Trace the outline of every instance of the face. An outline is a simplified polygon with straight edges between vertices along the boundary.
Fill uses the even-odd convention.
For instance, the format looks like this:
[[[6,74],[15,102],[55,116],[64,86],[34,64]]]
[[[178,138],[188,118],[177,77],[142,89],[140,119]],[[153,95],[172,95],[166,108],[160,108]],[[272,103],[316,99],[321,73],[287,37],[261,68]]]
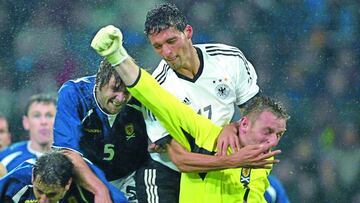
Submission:
[[[160,32],[149,35],[149,40],[157,54],[158,54],[169,64],[172,69],[177,70],[184,67],[189,60],[190,56],[188,55],[191,53],[192,45],[191,39],[192,35],[192,27],[188,25],[183,32],[180,31],[173,27],[163,30]]]
[[[69,180],[69,182],[64,188],[60,185],[55,184],[53,185],[49,185],[42,183],[41,178],[37,177],[33,181],[33,189],[35,196],[37,199],[39,203],[55,203],[62,199],[65,195],[68,190],[69,190],[72,180]]]
[[[125,105],[130,98],[130,93],[126,90],[125,86],[122,85],[119,87],[116,86],[116,81],[114,76],[112,76],[108,84],[104,85],[101,89],[98,89],[96,94],[96,98],[101,108],[108,113],[112,114],[116,114],[120,112],[121,108]]]
[[[246,146],[247,145],[254,144],[271,143],[273,147],[277,145],[281,137],[284,133],[286,129],[286,120],[278,118],[272,113],[268,111],[263,111],[265,112],[260,113],[257,118],[252,121],[247,117],[243,117],[240,121],[239,129],[240,133],[240,138],[242,145]]]
[[[23,125],[25,129],[29,131],[30,139],[31,141],[36,143],[42,146],[52,144],[53,140],[53,130],[54,120],[56,112],[56,106],[52,103],[34,102],[29,106],[28,115],[23,117]]]
[[[6,119],[0,117],[0,150],[1,150],[8,146],[11,142],[11,136],[9,131],[9,127]]]

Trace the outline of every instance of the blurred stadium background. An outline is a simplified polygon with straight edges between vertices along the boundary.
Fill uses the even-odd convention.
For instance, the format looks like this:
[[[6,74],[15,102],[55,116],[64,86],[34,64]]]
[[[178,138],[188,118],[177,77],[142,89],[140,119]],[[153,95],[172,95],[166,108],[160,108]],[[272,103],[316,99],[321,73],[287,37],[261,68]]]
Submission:
[[[360,202],[360,143],[359,139],[360,123],[360,70],[359,65],[360,43],[360,0],[254,0],[250,1],[220,0],[177,0],[172,2],[184,11],[194,29],[194,43],[219,42],[237,46],[254,65],[258,74],[260,86],[265,94],[278,98],[285,103],[292,117],[288,124],[288,130],[279,145],[283,152],[279,157],[282,161],[272,171],[282,180],[292,202]],[[24,105],[30,95],[41,92],[56,93],[61,84],[67,80],[96,72],[100,58],[89,46],[91,39],[99,28],[110,23],[122,28],[125,36],[125,47],[141,66],[148,68],[154,68],[160,60],[153,52],[143,33],[146,11],[161,0],[116,1],[66,0],[0,0],[0,111],[10,118],[11,128],[15,142],[26,138],[21,123]]]

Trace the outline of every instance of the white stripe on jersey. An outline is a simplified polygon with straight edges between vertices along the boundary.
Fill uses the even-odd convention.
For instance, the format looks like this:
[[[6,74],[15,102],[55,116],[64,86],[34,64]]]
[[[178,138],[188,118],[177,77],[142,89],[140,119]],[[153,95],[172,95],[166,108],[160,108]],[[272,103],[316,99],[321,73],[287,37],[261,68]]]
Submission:
[[[145,169],[144,174],[144,180],[146,189],[147,197],[147,202],[150,203],[159,203],[159,199],[158,192],[157,188],[158,188],[155,181],[156,177],[156,169]]]
[[[8,164],[17,157],[21,155],[22,153],[22,151],[19,151],[12,153],[2,159],[1,162],[5,168],[6,167],[7,167]]]
[[[21,197],[24,195],[27,190],[32,190],[32,186],[31,185],[27,185],[25,186],[16,193],[12,198],[12,201],[13,199],[14,203],[18,203],[19,202]]]

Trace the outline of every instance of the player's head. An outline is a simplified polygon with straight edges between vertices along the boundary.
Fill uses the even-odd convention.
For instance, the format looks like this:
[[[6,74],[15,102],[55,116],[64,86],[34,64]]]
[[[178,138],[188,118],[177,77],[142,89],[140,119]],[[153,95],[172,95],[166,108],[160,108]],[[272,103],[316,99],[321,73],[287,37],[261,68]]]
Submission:
[[[64,197],[66,193],[69,189],[72,182],[73,172],[73,165],[71,161],[63,154],[57,151],[51,151],[53,152],[46,153],[42,156],[38,158],[33,168],[32,178],[33,190],[36,197],[39,203],[48,202],[57,202]]]
[[[193,30],[191,26],[187,22],[186,18],[176,6],[172,4],[166,3],[158,6],[148,12],[146,16],[145,27],[144,31],[155,51],[175,70],[179,69],[186,65],[191,57],[189,54],[193,52],[189,52],[193,48],[191,39],[193,34]]]
[[[254,144],[269,143],[273,146],[277,145],[281,137],[284,133],[286,129],[286,121],[290,118],[286,111],[281,104],[267,97],[263,96],[257,96],[250,101],[245,108],[243,115],[239,122],[239,133],[241,144],[245,146],[250,144]]]
[[[7,147],[7,146],[11,144],[11,135],[9,129],[9,125],[8,120],[4,115],[0,113],[0,151]]]
[[[127,90],[125,85],[116,71],[105,58],[100,64],[100,66],[96,76],[96,99],[100,106],[106,113],[113,114],[119,113],[121,109],[127,102],[131,96]]]
[[[48,94],[37,94],[32,96],[31,96],[27,103],[25,108],[25,112],[23,118],[23,127],[29,131],[30,140],[34,146],[35,144],[38,149],[35,150],[45,149],[49,148],[53,141],[53,130],[54,120],[56,112],[56,98]]]

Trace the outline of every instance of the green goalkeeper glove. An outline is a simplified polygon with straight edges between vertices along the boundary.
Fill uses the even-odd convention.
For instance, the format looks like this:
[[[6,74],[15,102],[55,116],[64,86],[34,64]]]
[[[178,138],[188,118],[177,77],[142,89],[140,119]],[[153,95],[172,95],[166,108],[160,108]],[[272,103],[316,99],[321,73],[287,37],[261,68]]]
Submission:
[[[126,51],[122,45],[122,39],[123,37],[121,32],[119,29],[112,25],[108,25],[108,26],[101,28],[97,33],[93,39],[91,43],[91,47],[99,54],[107,59],[112,65],[113,66],[115,66],[121,63],[127,58],[129,57]]]

